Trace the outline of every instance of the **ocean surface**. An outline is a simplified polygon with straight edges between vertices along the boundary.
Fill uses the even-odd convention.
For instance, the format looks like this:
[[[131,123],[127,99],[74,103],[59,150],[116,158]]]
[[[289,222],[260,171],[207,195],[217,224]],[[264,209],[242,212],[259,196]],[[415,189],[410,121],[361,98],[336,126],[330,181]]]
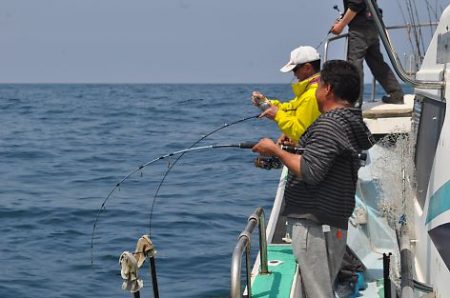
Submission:
[[[119,257],[124,250],[133,251],[139,236],[150,233],[151,216],[151,237],[157,250],[156,262],[160,297],[228,297],[231,255],[239,234],[244,229],[249,215],[259,206],[263,207],[268,218],[280,171],[259,169],[254,166],[255,154],[249,150],[230,148],[200,150],[186,153],[170,171],[155,200],[155,192],[167,168],[175,161],[176,156],[160,160],[140,170],[115,188],[126,175],[159,156],[187,148],[210,132],[220,129],[196,145],[229,144],[258,140],[262,137],[278,138],[279,133],[275,124],[267,119],[251,119],[230,125],[235,122],[258,114],[258,110],[250,104],[250,91],[255,90],[287,100],[293,96],[288,84],[208,85],[126,85],[2,84],[0,88],[0,297],[132,297],[121,288]],[[140,273],[145,283],[140,297],[152,297],[148,267],[146,263]],[[105,201],[105,210],[98,212]],[[97,218],[95,234],[92,229]]]

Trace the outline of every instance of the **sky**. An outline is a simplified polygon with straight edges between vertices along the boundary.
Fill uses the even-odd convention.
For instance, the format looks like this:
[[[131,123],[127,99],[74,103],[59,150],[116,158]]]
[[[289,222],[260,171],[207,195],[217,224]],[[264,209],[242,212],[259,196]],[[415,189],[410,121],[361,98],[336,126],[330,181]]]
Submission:
[[[300,45],[318,46],[325,37],[338,13],[332,8],[335,4],[343,11],[342,0],[318,0],[314,1],[298,0],[49,0],[1,0],[0,5],[0,83],[286,83],[292,81],[292,74],[280,73],[279,68],[288,62],[290,51]],[[384,20],[387,25],[399,25],[404,23],[400,11],[399,0],[378,0],[379,5],[384,9]],[[344,43],[335,43],[330,49],[330,58],[344,58]],[[448,0],[430,0],[443,6]],[[398,42],[401,53],[406,42]],[[323,46],[318,50],[323,54]]]

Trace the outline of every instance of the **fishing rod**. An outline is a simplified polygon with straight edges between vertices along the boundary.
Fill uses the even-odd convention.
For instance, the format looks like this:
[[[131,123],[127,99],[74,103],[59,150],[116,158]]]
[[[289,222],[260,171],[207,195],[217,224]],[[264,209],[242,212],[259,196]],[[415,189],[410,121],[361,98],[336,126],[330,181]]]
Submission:
[[[314,48],[317,50],[318,50],[320,46],[324,43],[324,41],[328,39],[331,33],[331,29],[330,29],[323,39],[319,42],[319,44]]]
[[[93,250],[94,246],[94,240],[95,232],[99,218],[106,206],[106,204],[111,197],[115,190],[119,188],[122,184],[132,176],[146,167],[155,162],[162,159],[179,154],[180,154],[172,164],[168,168],[163,177],[163,178],[158,186],[153,199],[151,212],[153,213],[154,206],[156,198],[163,183],[168,174],[173,167],[182,156],[187,152],[192,151],[191,149],[200,142],[209,136],[223,129],[248,120],[258,118],[260,114],[240,119],[236,121],[229,123],[225,123],[220,127],[214,129],[196,141],[190,146],[186,149],[179,151],[173,152],[166,155],[168,156],[163,155],[140,166],[128,174],[121,180],[117,183],[106,197],[98,210],[93,226],[91,237],[91,264],[93,264],[94,254]],[[151,228],[151,215],[150,217],[150,230]]]
[[[142,165],[123,178],[113,189],[108,195],[104,201],[97,215],[96,222],[94,223],[94,227],[92,236],[91,241],[91,249],[93,249],[93,239],[98,217],[101,211],[105,209],[106,202],[111,196],[111,195],[118,186],[139,170],[140,170],[160,160],[166,159],[166,158],[190,152],[197,151],[213,149],[224,148],[233,148],[250,149],[254,147],[258,142],[243,142],[245,143],[229,144],[221,144],[209,145],[197,147],[188,148],[172,152],[158,157]],[[93,258],[90,262],[93,263]]]
[[[324,42],[324,41],[328,39],[330,34],[332,33],[332,28],[330,28],[326,35],[315,48],[317,50]],[[334,4],[333,9],[337,11],[339,15],[336,19],[336,23],[337,22],[342,19],[343,15],[343,14],[340,10],[338,6],[339,5],[335,5]]]
[[[157,196],[162,185],[171,169],[176,163],[184,154],[183,152],[182,154],[178,156],[176,160],[171,164],[167,170],[158,186],[153,199],[149,220],[149,233],[151,236],[152,228],[152,220],[154,208],[156,201]],[[260,158],[255,159],[255,166],[267,169],[276,168],[273,163],[273,159],[267,158]],[[244,149],[251,149],[258,143],[254,142],[247,142],[245,143],[241,143],[236,146],[236,144],[232,145],[226,145],[229,147],[238,147]],[[284,145],[279,146],[284,150],[293,153],[300,153],[301,149],[297,147],[290,146]],[[193,144],[193,146],[201,141],[201,140]],[[206,135],[202,140],[207,137]],[[215,147],[218,148],[220,147]]]
[[[184,153],[180,155],[169,165],[160,182],[156,189],[152,202],[149,218],[149,235],[152,235],[152,222],[154,207],[155,206],[157,197],[161,188],[164,183],[166,178],[171,170],[182,157],[183,157]],[[260,114],[259,114],[257,115],[256,115],[245,118],[232,122],[229,124],[225,123],[224,125],[213,130],[208,133],[190,145],[188,148],[192,148],[193,147],[205,139],[209,136],[227,127],[252,119],[259,118]]]
[[[177,160],[186,153],[191,152],[203,150],[223,148],[229,148],[252,149],[258,142],[242,142],[244,143],[226,144],[216,144],[197,147],[191,147],[184,149],[168,153],[169,154],[162,155],[140,166],[136,169],[131,172],[127,175],[119,182],[115,186],[108,195],[103,202],[98,212],[93,226],[93,230],[91,236],[91,264],[93,264],[93,252],[95,231],[98,221],[99,217],[101,213],[105,208],[107,202],[111,197],[114,191],[125,181],[130,177],[137,172],[150,165],[158,161],[174,156],[179,155]],[[287,145],[280,145],[281,149],[291,153],[298,154],[302,154],[305,148]],[[237,121],[233,123],[235,124],[247,120],[259,117],[259,115],[246,118]],[[365,160],[367,156],[364,152],[356,155],[362,160]],[[222,129],[231,125],[232,124],[226,124],[222,127],[214,130],[215,131]],[[174,166],[174,162],[164,176],[163,179],[165,179],[169,170]],[[212,132],[207,135],[201,138],[201,140],[212,134]],[[273,167],[268,167],[258,166],[268,169]],[[162,181],[157,189],[159,190],[162,184]],[[200,140],[196,142],[197,144]],[[154,205],[153,202],[152,209]]]

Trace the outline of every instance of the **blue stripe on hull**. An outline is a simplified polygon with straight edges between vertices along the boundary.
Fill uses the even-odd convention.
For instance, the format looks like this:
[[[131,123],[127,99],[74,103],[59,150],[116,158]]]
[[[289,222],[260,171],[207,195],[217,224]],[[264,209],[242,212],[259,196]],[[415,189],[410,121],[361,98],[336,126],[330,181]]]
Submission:
[[[430,199],[430,200],[427,217],[425,223],[427,224],[439,215],[450,209],[450,181],[447,181],[444,185],[435,192]]]

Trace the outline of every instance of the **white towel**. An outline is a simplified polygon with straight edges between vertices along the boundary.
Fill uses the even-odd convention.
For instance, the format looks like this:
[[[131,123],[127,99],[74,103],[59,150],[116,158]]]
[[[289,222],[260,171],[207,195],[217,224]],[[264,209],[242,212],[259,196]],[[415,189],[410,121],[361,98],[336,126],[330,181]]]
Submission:
[[[139,291],[143,286],[143,280],[139,278],[139,270],[138,263],[134,255],[128,251],[124,251],[121,255],[119,259],[119,263],[121,267],[121,275],[124,280],[122,285],[122,289],[129,291],[132,293]]]

